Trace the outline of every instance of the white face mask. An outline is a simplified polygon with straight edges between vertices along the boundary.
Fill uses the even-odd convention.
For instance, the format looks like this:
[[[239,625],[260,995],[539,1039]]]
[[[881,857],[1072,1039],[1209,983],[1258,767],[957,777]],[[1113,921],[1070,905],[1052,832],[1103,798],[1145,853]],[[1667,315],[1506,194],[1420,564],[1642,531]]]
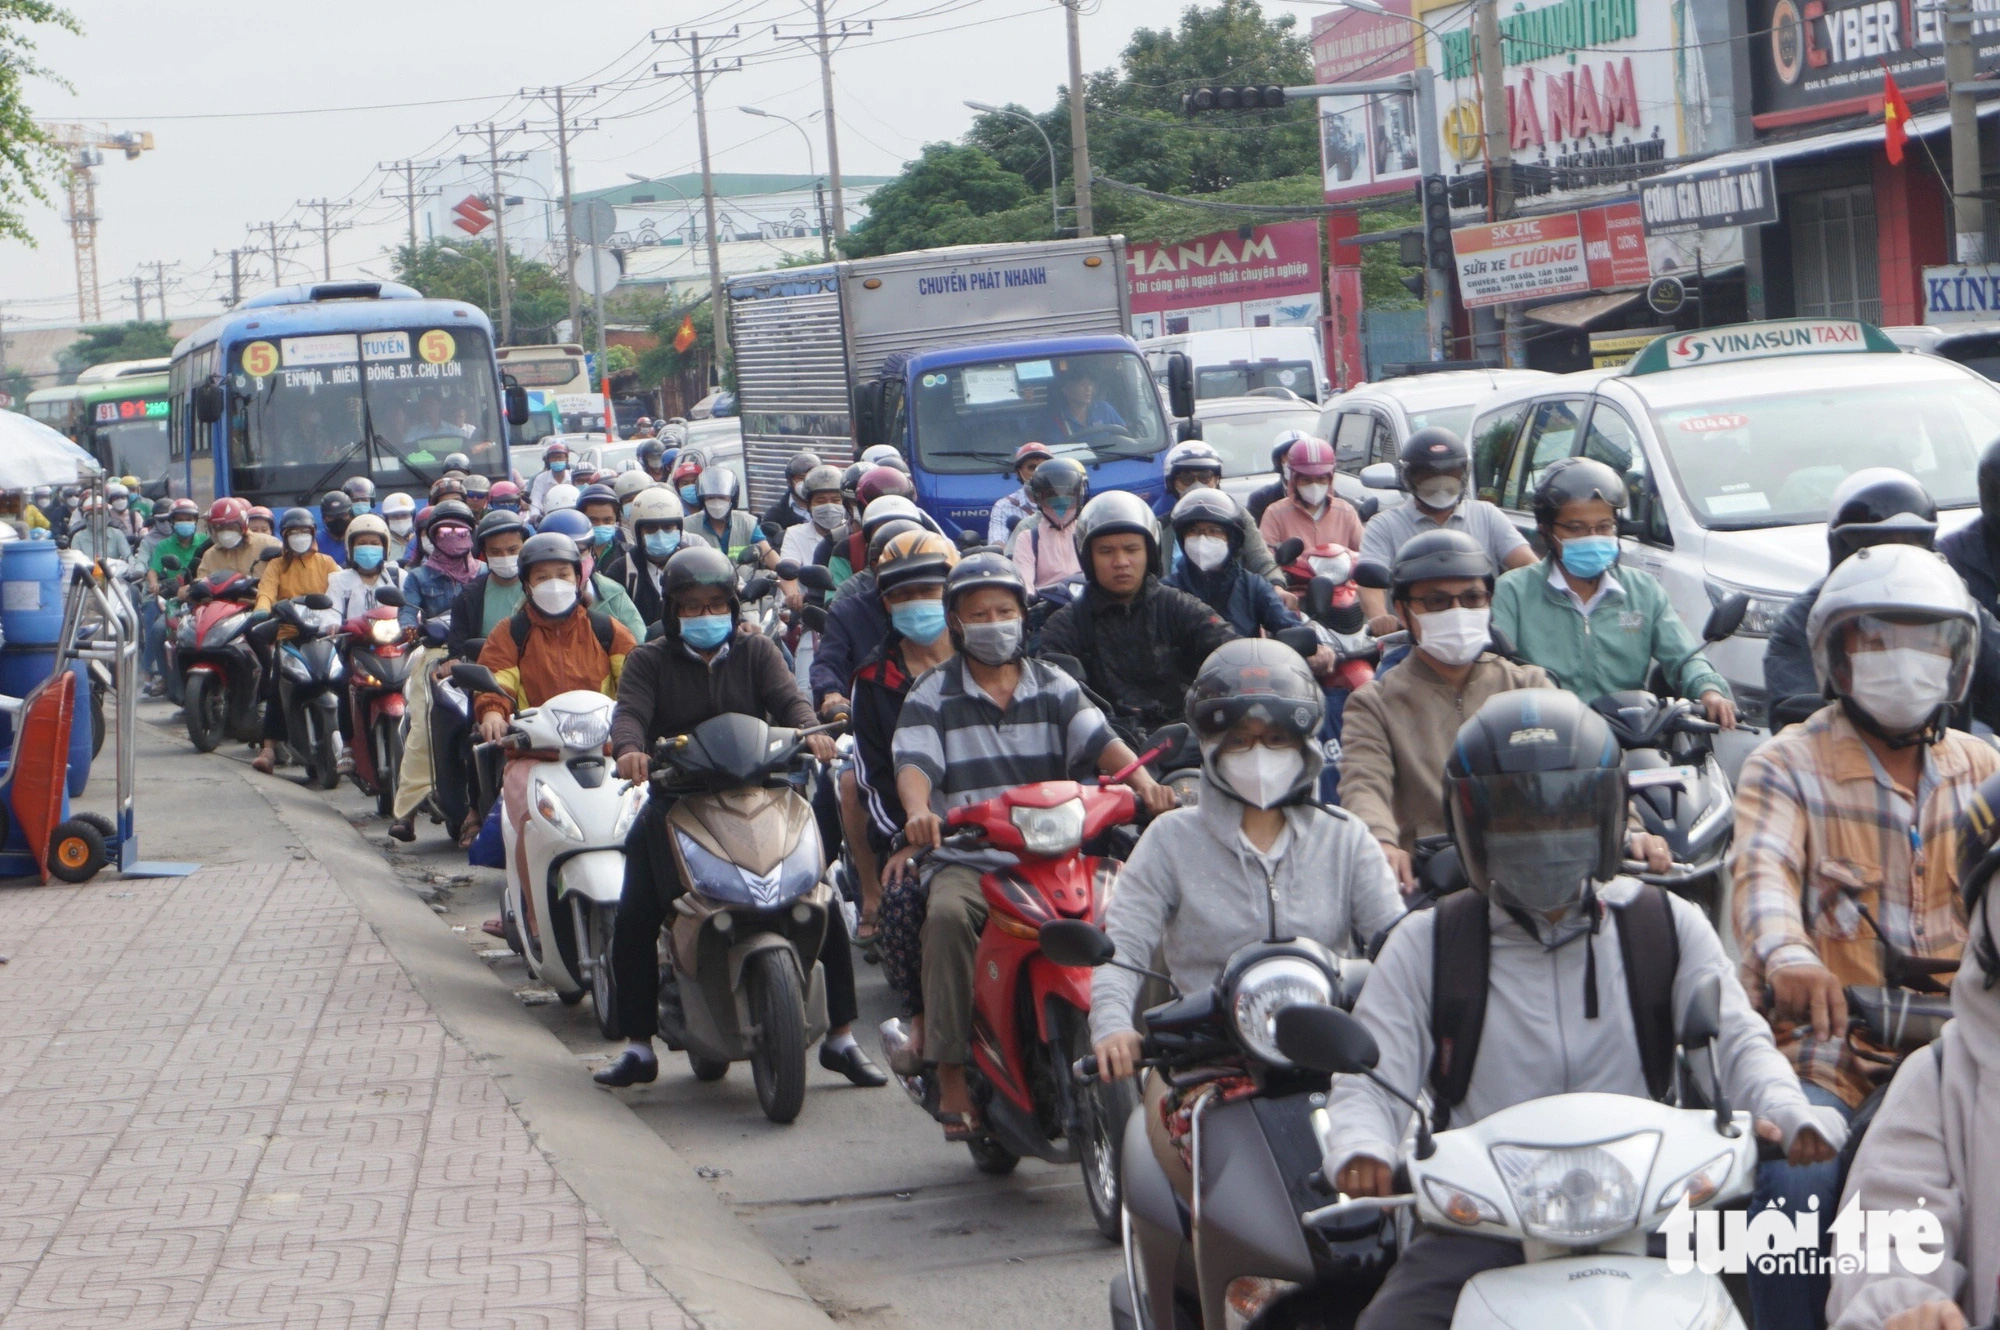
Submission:
[[[1329,486],[1324,483],[1302,483],[1297,488],[1298,499],[1306,508],[1317,509],[1325,501]]]
[[[1222,753],[1217,762],[1218,773],[1231,793],[1245,802],[1262,809],[1271,808],[1292,792],[1304,770],[1305,760],[1301,750],[1293,745],[1276,750],[1260,743],[1243,750]]]
[[[1463,494],[1463,482],[1455,476],[1432,477],[1416,486],[1415,494],[1420,504],[1434,511],[1443,511],[1456,505]]]
[[[1896,734],[1910,732],[1926,724],[1938,708],[1951,701],[1952,659],[1910,647],[1861,652],[1850,657],[1850,698],[1888,732]]]
[[[558,578],[542,582],[532,588],[530,594],[536,606],[548,615],[559,616],[568,613],[577,602],[578,589],[575,583]]]
[[[519,555],[509,555],[507,556],[495,556],[487,560],[487,566],[492,575],[504,581],[513,582],[518,576]]]
[[[397,517],[388,520],[388,526],[392,533],[399,537],[406,537],[410,534],[413,524],[413,520],[409,518]]]
[[[301,555],[310,551],[314,544],[314,538],[311,533],[301,532],[294,532],[287,536],[286,543],[291,552]]]
[[[1226,561],[1229,552],[1227,539],[1210,536],[1192,536],[1183,542],[1183,548],[1188,558],[1196,567],[1205,572],[1218,568]]]
[[[242,544],[244,538],[243,533],[226,529],[217,533],[216,542],[221,549],[228,550],[233,550]]]
[[[1443,664],[1457,666],[1469,665],[1490,644],[1490,608],[1472,609],[1455,607],[1438,613],[1420,613],[1415,616],[1419,631],[1418,647],[1426,654]]]
[[[726,498],[709,498],[702,501],[705,511],[711,520],[720,521],[728,516],[732,506],[730,500]]]
[[[810,509],[812,521],[822,531],[832,533],[844,520],[845,510],[842,504],[819,504]]]

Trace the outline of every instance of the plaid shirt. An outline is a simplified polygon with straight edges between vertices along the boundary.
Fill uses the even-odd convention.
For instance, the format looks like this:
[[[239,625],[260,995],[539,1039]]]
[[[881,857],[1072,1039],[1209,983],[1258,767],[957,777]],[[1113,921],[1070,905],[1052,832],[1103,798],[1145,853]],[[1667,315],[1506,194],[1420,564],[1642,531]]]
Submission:
[[[1737,826],[1731,867],[1735,890],[1734,925],[1741,954],[1743,986],[1760,1009],[1768,1012],[1767,977],[1788,965],[1821,964],[1850,987],[1882,984],[1882,947],[1858,907],[1865,907],[1888,943],[1911,957],[1956,958],[1967,934],[1955,877],[1958,817],[1969,795],[2000,766],[2000,752],[1954,730],[1926,752],[1923,775],[1915,797],[1882,774],[1843,709],[1835,704],[1766,742],[1744,764],[1736,791]],[[1773,1020],[1775,1038],[1802,1077],[1858,1106],[1887,1070],[1858,1057],[1843,1038],[1822,1036],[1788,1021]]]

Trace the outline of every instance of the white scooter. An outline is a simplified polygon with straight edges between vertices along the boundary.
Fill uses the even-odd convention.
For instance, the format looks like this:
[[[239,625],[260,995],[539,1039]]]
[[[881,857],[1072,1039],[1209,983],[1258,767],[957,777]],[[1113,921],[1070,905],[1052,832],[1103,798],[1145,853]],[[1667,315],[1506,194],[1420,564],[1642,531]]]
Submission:
[[[625,836],[645,803],[645,786],[618,781],[606,750],[615,702],[596,691],[575,689],[515,715],[499,746],[505,750],[551,754],[528,775],[526,824],[519,839],[505,833],[506,877],[502,900],[502,926],[509,945],[523,956],[531,973],[570,1005],[591,993],[601,1033],[616,1038],[610,959],[615,912],[622,893]],[[501,692],[486,667],[460,663],[452,668],[451,680],[467,692]]]
[[[1340,1201],[1301,1215],[1307,1225],[1337,1224],[1353,1212],[1406,1205],[1435,1229],[1521,1242],[1525,1264],[1478,1273],[1463,1286],[1453,1315],[1452,1330],[1566,1326],[1615,1326],[1623,1330],[1742,1330],[1744,1323],[1720,1277],[1694,1269],[1675,1274],[1666,1259],[1647,1256],[1647,1239],[1677,1215],[1718,1206],[1750,1192],[1759,1156],[1751,1113],[1731,1111],[1719,1093],[1709,1094],[1714,1109],[1678,1108],[1642,1098],[1602,1093],[1570,1093],[1524,1102],[1433,1138],[1420,1113],[1405,1195]],[[1373,1077],[1377,1046],[1364,1025],[1337,1007],[1285,1008],[1276,1018],[1277,1047],[1296,1062],[1328,1071]],[[1709,1080],[1713,1086],[1712,1042],[1719,1027],[1719,985],[1712,978],[1691,997],[1680,1032],[1684,1051],[1710,1047]],[[1324,1150],[1330,1132],[1324,1108],[1313,1119]],[[1384,1089],[1416,1106],[1395,1088],[1376,1079]]]

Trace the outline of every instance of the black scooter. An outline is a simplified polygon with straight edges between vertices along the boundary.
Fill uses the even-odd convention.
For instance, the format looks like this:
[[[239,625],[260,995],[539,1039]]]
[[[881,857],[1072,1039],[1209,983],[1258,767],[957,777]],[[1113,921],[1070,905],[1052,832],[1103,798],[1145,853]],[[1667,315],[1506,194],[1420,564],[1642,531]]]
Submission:
[[[329,791],[339,784],[338,758],[341,744],[338,721],[341,687],[347,672],[335,639],[342,622],[327,595],[315,593],[274,605],[271,618],[253,629],[269,647],[277,679],[278,702],[286,723],[287,744],[306,768],[308,784]],[[291,639],[277,640],[278,630],[288,627],[295,632]]]

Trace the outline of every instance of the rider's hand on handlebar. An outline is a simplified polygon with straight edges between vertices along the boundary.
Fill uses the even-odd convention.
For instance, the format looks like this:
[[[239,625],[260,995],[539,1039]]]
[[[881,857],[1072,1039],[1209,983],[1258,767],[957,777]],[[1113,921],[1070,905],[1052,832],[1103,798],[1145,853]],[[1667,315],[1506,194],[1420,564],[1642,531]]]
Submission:
[[[1700,700],[1707,719],[1726,730],[1735,729],[1737,722],[1737,714],[1735,704],[1720,692],[1715,690],[1710,690],[1702,695]]]
[[[1157,782],[1141,767],[1127,779],[1126,783],[1136,794],[1147,811],[1155,815],[1171,811],[1178,806],[1178,798],[1172,789]]]
[[[937,848],[941,841],[943,833],[943,821],[936,813],[925,810],[909,815],[904,830],[906,842],[911,847],[928,850]]]
[[[1134,1073],[1137,1060],[1143,1055],[1143,1039],[1137,1032],[1128,1030],[1111,1035],[1095,1044],[1095,1050],[1100,1078],[1106,1080],[1120,1080]]]
[[[806,745],[815,758],[824,764],[830,764],[836,760],[837,748],[833,736],[825,733],[819,733],[806,736]]]
[[[1627,853],[1631,859],[1643,861],[1649,873],[1664,874],[1672,870],[1671,848],[1664,838],[1649,833],[1637,832],[1629,836],[1627,842]]]
[[[1829,969],[1817,964],[1802,964],[1783,967],[1771,972],[1767,979],[1774,995],[1776,1015],[1793,1020],[1808,1022],[1819,1037],[1838,1039],[1844,1037],[1848,1024],[1848,1012],[1843,984]]]
[[[1315,651],[1308,663],[1315,676],[1323,680],[1330,679],[1339,666],[1339,657],[1332,647],[1323,643]]]
[[[821,703],[819,713],[822,718],[829,720],[838,715],[848,715],[851,711],[851,705],[848,699],[836,693],[830,693]]]
[[[1837,1153],[1813,1126],[1807,1125],[1797,1130],[1792,1144],[1785,1157],[1788,1163],[1798,1166],[1824,1162],[1835,1158]],[[1782,1140],[1783,1132],[1777,1123],[1758,1118],[1753,1129],[1761,1140],[1775,1143]]]
[[[1373,635],[1379,637],[1388,635],[1402,630],[1404,626],[1400,618],[1393,613],[1384,613],[1372,617],[1367,624],[1368,631]]]
[[[616,771],[619,778],[628,782],[640,783],[648,780],[650,773],[650,762],[646,754],[642,751],[635,750],[619,756],[616,762]]]
[[[1397,844],[1385,840],[1378,843],[1389,866],[1396,877],[1399,887],[1407,894],[1417,886],[1412,857]]]
[[[1966,1330],[1967,1324],[1962,1310],[1955,1302],[1944,1300],[1933,1300],[1895,1313],[1884,1322],[1884,1330]]]
[[[1391,1195],[1394,1189],[1393,1168],[1390,1163],[1368,1156],[1356,1156],[1348,1161],[1340,1170],[1335,1182],[1337,1191],[1351,1197],[1383,1197]]]
[[[480,716],[478,726],[481,739],[486,742],[496,742],[506,735],[509,723],[507,716],[497,712],[488,712]]]

